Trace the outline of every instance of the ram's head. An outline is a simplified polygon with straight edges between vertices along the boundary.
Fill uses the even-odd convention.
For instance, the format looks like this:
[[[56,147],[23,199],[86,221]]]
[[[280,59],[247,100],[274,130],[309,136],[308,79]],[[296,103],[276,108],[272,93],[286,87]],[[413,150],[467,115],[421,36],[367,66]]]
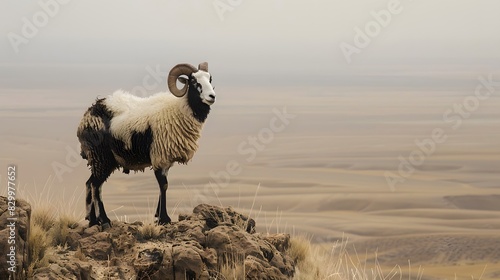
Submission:
[[[175,96],[180,97],[184,96],[190,89],[194,89],[197,91],[202,102],[208,105],[212,105],[215,101],[216,95],[213,87],[211,83],[212,81],[212,77],[208,71],[208,62],[199,63],[198,69],[190,64],[179,64],[172,68],[169,73],[167,82],[169,89]],[[182,88],[178,89],[177,82],[183,84]]]

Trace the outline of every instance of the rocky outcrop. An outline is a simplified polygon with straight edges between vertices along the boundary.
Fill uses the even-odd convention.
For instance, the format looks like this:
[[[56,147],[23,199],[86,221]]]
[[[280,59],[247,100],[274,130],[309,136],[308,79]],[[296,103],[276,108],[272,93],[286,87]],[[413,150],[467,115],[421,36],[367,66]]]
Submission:
[[[200,205],[194,209],[192,214],[179,216],[179,221],[166,226],[158,227],[136,223],[131,224],[120,222],[114,222],[112,227],[104,230],[96,226],[87,229],[84,225],[69,230],[66,239],[67,248],[61,248],[56,257],[51,260],[50,266],[34,271],[34,279],[226,279],[222,271],[231,271],[239,279],[291,279],[294,274],[294,262],[287,256],[286,251],[290,245],[290,236],[285,234],[266,236],[255,232],[255,221],[231,209],[207,205]]]
[[[3,252],[0,256],[0,275],[4,276],[9,275],[13,279],[25,279],[28,267],[28,247],[27,243],[29,234],[30,219],[31,213],[31,208],[29,204],[21,200],[10,200],[6,197],[0,197],[0,252]]]

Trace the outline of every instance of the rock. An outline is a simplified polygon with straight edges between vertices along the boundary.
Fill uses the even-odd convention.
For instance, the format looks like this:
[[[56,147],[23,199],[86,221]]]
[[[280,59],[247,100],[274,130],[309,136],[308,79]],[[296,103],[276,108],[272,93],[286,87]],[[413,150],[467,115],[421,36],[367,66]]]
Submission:
[[[76,250],[78,248],[79,244],[79,242],[81,239],[82,238],[80,234],[76,232],[69,232],[66,240],[68,245],[72,250]]]
[[[79,246],[83,253],[87,256],[93,259],[100,260],[108,260],[110,256],[112,247],[110,236],[110,234],[106,232],[101,232],[85,238],[83,238],[79,241]]]
[[[77,262],[68,262],[66,263],[52,264],[47,267],[41,268],[37,270],[36,274],[32,279],[41,280],[64,280],[68,279],[75,280],[82,280],[91,279],[91,266],[87,264],[81,264]]]
[[[225,254],[234,255],[253,255],[264,259],[264,256],[259,246],[258,242],[256,242],[252,235],[247,234],[237,226],[219,226],[212,229],[207,233],[207,245],[208,247],[216,249],[219,255]]]
[[[195,242],[182,242],[174,245],[173,248],[172,255],[174,271],[174,275],[175,279],[209,279],[209,276],[206,265],[204,264],[202,256],[204,252],[199,244]]]
[[[179,222],[187,219],[189,216],[188,214],[179,214],[178,219]]]
[[[205,264],[209,270],[213,271],[217,269],[218,263],[218,258],[217,251],[213,248],[206,248],[205,247],[204,252],[201,256]]]
[[[198,214],[198,218],[205,220],[206,226],[211,229],[217,227],[218,225],[231,224],[236,225],[247,231],[249,233],[255,233],[255,221],[251,219],[244,215],[238,213],[234,211],[231,207],[225,208],[218,207],[205,204],[201,204],[194,208],[193,214]]]
[[[56,271],[52,270],[53,269],[49,266],[50,267],[46,267],[38,269],[37,270],[36,275],[34,275],[33,279],[36,280],[65,280],[64,276],[60,275],[58,275]]]
[[[276,249],[282,253],[285,253],[290,247],[290,235],[281,233],[282,234],[277,234],[271,235],[264,237],[264,241],[265,240],[272,244]]]
[[[163,261],[163,251],[155,248],[153,249],[146,249],[139,252],[138,256],[135,260],[133,265],[137,273],[138,278],[141,279],[145,278],[150,279],[156,274],[157,274]]]
[[[86,263],[74,262],[69,262],[67,263],[66,263],[65,267],[68,272],[65,277],[75,276],[77,280],[91,279],[90,274],[91,276],[92,266]]]
[[[245,260],[244,264],[245,266],[245,275],[247,280],[259,280],[264,279],[271,280],[275,280],[290,279],[282,274],[276,267],[270,266],[263,261],[259,259],[252,256],[248,256]],[[265,278],[262,276],[265,275]]]
[[[96,225],[85,229],[82,236],[85,237],[91,236],[100,232],[100,229],[98,225]]]
[[[14,279],[25,279],[27,271],[29,265],[28,246],[27,242],[30,228],[31,206],[26,202],[22,200],[13,200],[9,202],[8,198],[2,196],[0,199],[0,252],[3,252],[0,256],[0,275],[8,275]]]
[[[120,255],[121,254],[125,254],[133,250],[136,240],[132,234],[128,233],[127,234],[123,234],[117,237],[112,239],[113,245],[114,250],[116,254]]]
[[[206,241],[206,237],[203,231],[205,229],[201,223],[192,223],[194,221],[184,220],[180,221],[174,225],[174,229],[170,232],[169,236],[173,239],[178,240],[185,241],[196,240],[200,245],[204,246]]]
[[[157,274],[157,279],[174,279],[173,277],[173,273],[174,269],[172,255],[172,246],[171,244],[167,244],[165,248],[163,250],[163,259]]]
[[[293,260],[286,254],[290,244],[290,235],[284,234],[265,236],[255,233],[255,221],[229,207],[225,208],[203,204],[195,207],[192,214],[186,214],[177,222],[157,228],[160,233],[158,237],[143,240],[141,228],[147,225],[114,221],[112,227],[104,229],[99,227],[68,229],[68,248],[63,252],[58,252],[58,256],[52,259],[49,267],[38,269],[34,272],[34,279],[194,279],[223,279],[217,272],[223,267],[242,267],[238,278],[255,279],[291,279],[295,271]]]

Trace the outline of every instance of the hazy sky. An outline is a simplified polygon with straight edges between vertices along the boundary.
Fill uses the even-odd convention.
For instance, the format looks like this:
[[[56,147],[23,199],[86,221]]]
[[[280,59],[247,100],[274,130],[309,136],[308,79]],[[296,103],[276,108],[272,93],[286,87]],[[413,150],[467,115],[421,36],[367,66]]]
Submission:
[[[13,158],[19,147],[30,147],[45,160],[33,165],[31,155],[21,155],[17,162],[34,169],[45,178],[52,161],[64,162],[67,147],[77,147],[75,132],[80,116],[97,96],[104,96],[120,88],[134,92],[135,87],[145,88],[144,78],[154,84],[146,90],[150,93],[166,89],[166,75],[174,64],[208,62],[217,92],[217,112],[205,131],[207,143],[216,143],[212,147],[220,146],[217,132],[222,131],[232,140],[238,132],[245,139],[255,131],[271,113],[270,104],[289,107],[291,112],[298,115],[297,136],[308,129],[322,131],[316,135],[341,132],[366,131],[373,123],[363,123],[372,116],[362,114],[365,107],[375,115],[390,118],[402,116],[402,123],[409,119],[420,121],[420,115],[406,112],[414,100],[399,94],[399,88],[410,91],[423,86],[428,92],[428,102],[433,104],[435,91],[440,89],[471,94],[477,85],[477,77],[495,73],[495,80],[500,80],[500,0],[309,0],[35,0],[1,0],[0,5],[0,102],[0,113],[8,117],[0,128],[0,142],[5,144]],[[337,99],[333,94],[346,95],[357,91],[357,87],[364,87],[361,93],[383,92],[389,87],[396,87],[397,95],[390,95],[365,99],[356,95],[351,99]],[[359,113],[361,122],[350,127],[351,123],[331,118],[328,111],[336,109],[350,117]],[[351,143],[343,143],[346,151],[356,150],[358,146],[372,147],[371,139],[362,137]],[[311,144],[290,138],[289,146]],[[307,100],[315,94],[317,98],[309,108]],[[223,146],[224,150],[236,154],[236,148]],[[438,106],[451,106],[441,100],[436,98]],[[323,125],[329,125],[335,129],[323,131]],[[280,92],[270,99],[266,93]],[[234,123],[240,130],[227,129]],[[435,116],[440,119],[446,107]],[[225,159],[219,158],[218,163],[225,165]],[[243,115],[238,106],[246,106]],[[311,86],[327,86],[318,90]]]
[[[197,63],[206,60],[222,79],[236,83],[251,83],[253,79],[261,83],[276,81],[280,83],[297,82],[302,77],[310,83],[323,82],[358,71],[369,71],[380,74],[391,66],[425,72],[458,69],[497,69],[500,64],[500,39],[498,35],[500,2],[496,0],[466,1],[448,0],[321,1],[247,0],[104,1],[60,0],[21,1],[2,1],[0,12],[0,33],[4,39],[0,41],[0,80],[5,88],[20,86],[48,86],[59,83],[77,84],[84,77],[86,83],[96,83],[124,77],[141,76],[146,66],[160,65],[166,71],[175,64],[181,62]],[[342,44],[352,46],[353,53],[348,58],[340,48]],[[371,35],[359,35],[356,28],[366,33],[367,27]],[[97,64],[101,72],[94,71]]]

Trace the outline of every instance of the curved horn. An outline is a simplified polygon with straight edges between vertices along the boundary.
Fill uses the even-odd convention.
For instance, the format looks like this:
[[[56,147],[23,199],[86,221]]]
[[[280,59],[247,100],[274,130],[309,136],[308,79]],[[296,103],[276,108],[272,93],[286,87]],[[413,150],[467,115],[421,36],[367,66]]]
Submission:
[[[207,62],[203,62],[199,64],[198,69],[203,71],[208,72],[208,64]]]
[[[186,83],[181,89],[177,88],[177,79],[182,75],[186,75],[188,76],[194,72],[198,71],[195,67],[189,64],[178,64],[171,69],[169,73],[167,81],[168,87],[172,94],[178,97],[182,97],[186,94],[188,89],[188,85]]]

